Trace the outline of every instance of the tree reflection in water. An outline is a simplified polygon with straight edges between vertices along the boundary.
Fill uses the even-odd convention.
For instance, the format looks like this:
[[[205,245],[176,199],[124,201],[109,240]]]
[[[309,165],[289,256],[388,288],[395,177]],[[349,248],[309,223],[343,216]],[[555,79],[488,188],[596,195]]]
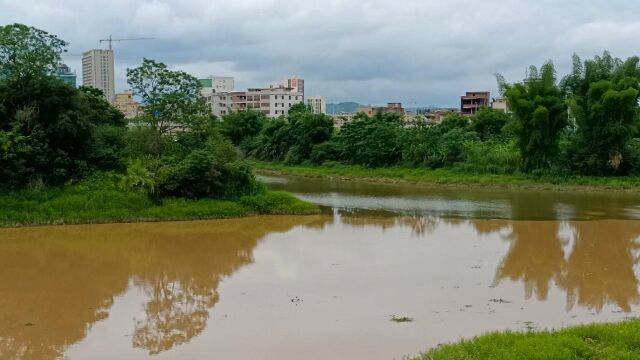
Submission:
[[[115,297],[125,292],[132,278],[135,286],[143,288],[149,297],[145,307],[145,317],[134,322],[133,346],[143,348],[151,354],[156,354],[188,341],[202,332],[208,320],[208,311],[218,302],[217,287],[221,280],[253,261],[251,254],[260,240],[270,233],[287,231],[295,226],[318,222],[321,217],[290,217],[282,216],[217,221],[46,227],[0,230],[0,237],[0,359],[44,360],[61,358],[69,345],[82,341],[95,323],[107,317]]]
[[[567,293],[567,311],[571,310],[576,304],[600,312],[605,305],[612,304],[627,312],[631,312],[631,305],[639,303],[638,280],[634,269],[640,259],[634,255],[640,248],[640,223],[635,221],[613,220],[595,221],[566,223],[572,234],[573,246],[568,249],[566,255],[563,247],[568,244],[568,239],[560,234],[560,223],[547,221],[538,222],[518,221],[509,223],[509,233],[503,237],[511,243],[509,250],[496,271],[494,284],[498,284],[503,280],[522,281],[525,286],[525,298],[529,299],[535,293],[537,300],[547,300],[550,284],[552,280]]]

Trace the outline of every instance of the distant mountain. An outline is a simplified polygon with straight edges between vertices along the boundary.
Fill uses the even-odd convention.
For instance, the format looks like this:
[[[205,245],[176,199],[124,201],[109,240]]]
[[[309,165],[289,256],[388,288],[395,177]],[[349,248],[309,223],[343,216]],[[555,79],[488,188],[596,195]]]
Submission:
[[[342,102],[337,104],[331,103],[327,104],[327,105],[326,109],[328,114],[335,114],[343,112],[349,113],[353,113],[357,112],[361,105],[355,102]]]

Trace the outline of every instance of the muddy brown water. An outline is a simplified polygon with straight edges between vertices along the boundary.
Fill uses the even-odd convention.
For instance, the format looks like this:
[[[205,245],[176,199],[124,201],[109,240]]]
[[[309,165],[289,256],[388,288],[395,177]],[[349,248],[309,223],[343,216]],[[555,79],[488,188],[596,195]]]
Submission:
[[[496,330],[559,327],[590,322],[616,321],[637,316],[640,309],[639,283],[640,221],[635,220],[633,194],[538,194],[526,197],[534,209],[551,208],[548,212],[527,218],[526,204],[514,205],[510,194],[466,196],[454,192],[444,196],[427,189],[351,184],[337,192],[340,183],[326,182],[328,188],[293,186],[301,179],[265,179],[274,188],[287,188],[302,197],[324,199],[325,214],[310,216],[268,216],[214,221],[38,227],[0,230],[0,359],[11,359],[398,359],[444,343]],[[430,196],[452,201],[453,215],[445,206],[428,204]],[[391,199],[400,199],[391,210],[365,204],[383,204]],[[398,323],[391,321],[393,315],[411,317],[413,322]],[[348,186],[360,186],[360,190],[350,191]],[[503,218],[497,214],[521,214]],[[558,202],[564,210],[558,217]]]

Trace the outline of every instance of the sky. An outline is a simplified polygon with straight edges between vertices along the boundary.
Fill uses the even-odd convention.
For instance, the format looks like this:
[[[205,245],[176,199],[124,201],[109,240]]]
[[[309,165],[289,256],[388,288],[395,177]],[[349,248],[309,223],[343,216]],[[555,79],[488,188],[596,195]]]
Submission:
[[[140,65],[144,57],[164,62],[172,68],[186,71],[197,77],[212,75],[235,76],[237,90],[266,85],[293,75],[305,78],[305,96],[324,95],[329,102],[354,101],[364,104],[383,104],[387,102],[402,102],[406,107],[423,106],[458,106],[460,96],[466,91],[491,91],[493,97],[498,96],[494,73],[501,73],[510,82],[522,80],[529,65],[540,65],[550,59],[554,62],[560,76],[569,71],[573,52],[586,59],[609,49],[614,56],[625,58],[640,53],[640,1],[634,0],[384,0],[116,0],[0,0],[0,24],[21,23],[49,31],[70,43],[64,61],[81,74],[80,53],[90,49],[107,47],[97,41],[111,34],[114,38],[153,37],[153,40],[114,43],[117,91],[127,90],[126,69]]]

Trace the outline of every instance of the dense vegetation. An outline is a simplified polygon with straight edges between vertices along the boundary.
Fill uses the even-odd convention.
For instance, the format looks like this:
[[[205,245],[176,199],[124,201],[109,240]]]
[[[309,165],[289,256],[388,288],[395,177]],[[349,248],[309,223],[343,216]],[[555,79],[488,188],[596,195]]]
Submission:
[[[594,324],[570,328],[558,331],[532,331],[524,333],[508,332],[484,335],[468,341],[440,346],[416,359],[431,360],[445,359],[449,360],[462,359],[607,359],[637,359],[640,351],[640,320],[631,320],[616,324]]]
[[[498,174],[561,178],[581,176],[611,176],[640,175],[640,141],[638,135],[640,80],[639,60],[636,56],[623,61],[605,53],[583,63],[576,55],[572,73],[558,81],[554,66],[550,61],[538,69],[532,66],[527,79],[520,83],[509,84],[498,74],[498,82],[508,100],[511,112],[507,114],[485,107],[469,118],[453,113],[438,124],[422,122],[407,123],[400,115],[380,113],[370,116],[360,113],[340,129],[333,129],[330,117],[312,113],[303,106],[293,108],[289,116],[268,122],[260,113],[234,114],[223,118],[224,130],[236,144],[240,144],[246,155],[262,161],[279,162],[289,165],[357,165],[371,168],[397,166],[407,168],[452,169],[462,174]]]
[[[138,67],[127,71],[128,82],[137,97],[142,100],[144,114],[130,122],[107,102],[99,90],[88,88],[77,89],[58,79],[55,72],[66,43],[55,36],[25,25],[15,24],[0,27],[0,188],[1,210],[0,225],[15,224],[104,221],[110,220],[225,217],[250,213],[306,213],[314,211],[313,207],[284,194],[268,193],[255,178],[250,167],[239,158],[239,151],[227,137],[200,96],[200,83],[192,76],[183,72],[170,70],[162,63],[147,59]]]

